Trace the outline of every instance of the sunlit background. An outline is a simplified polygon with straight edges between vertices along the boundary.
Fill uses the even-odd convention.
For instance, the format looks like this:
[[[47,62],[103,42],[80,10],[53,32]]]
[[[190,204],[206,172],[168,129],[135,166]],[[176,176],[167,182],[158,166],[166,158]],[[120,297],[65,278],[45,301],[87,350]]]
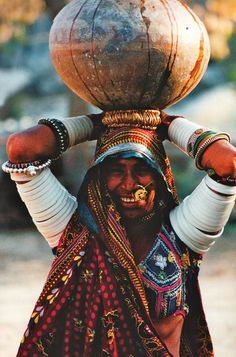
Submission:
[[[57,0],[0,0],[0,162],[7,160],[5,149],[6,138],[12,133],[35,124],[42,117],[61,118],[99,111],[77,97],[65,87],[53,68],[50,59],[48,47],[48,35],[53,19],[61,8],[69,1]],[[43,239],[36,231],[8,176],[0,171],[0,270],[0,357],[12,357],[16,355],[17,347],[35,302],[46,276],[52,258],[51,253]],[[192,120],[213,128],[231,133],[232,143],[236,143],[236,0],[199,0],[197,1],[186,1],[204,22],[209,34],[211,45],[211,58],[208,69],[200,84],[190,95],[179,103],[167,110],[168,113],[183,115]],[[207,255],[202,268],[201,283],[205,308],[216,351],[216,357],[220,357],[224,354],[228,357],[235,356],[236,322],[236,243],[234,238],[236,231],[236,214],[235,209],[223,237]],[[69,151],[53,166],[53,171],[61,181],[72,193],[76,194],[85,172],[91,161],[95,142],[89,142]],[[181,199],[190,193],[199,182],[203,174],[195,169],[193,162],[182,153],[167,144],[167,150],[170,156],[179,194]]]

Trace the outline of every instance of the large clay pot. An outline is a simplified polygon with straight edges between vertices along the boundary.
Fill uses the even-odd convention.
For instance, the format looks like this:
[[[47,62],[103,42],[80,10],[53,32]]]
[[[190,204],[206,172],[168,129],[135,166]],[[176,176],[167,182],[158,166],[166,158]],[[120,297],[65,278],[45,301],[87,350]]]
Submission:
[[[53,63],[58,73],[68,87],[86,101],[104,110],[129,109],[162,109],[168,107],[187,95],[199,82],[205,72],[209,58],[209,42],[205,27],[195,14],[181,1],[171,0],[75,0],[64,7],[55,19],[50,34],[50,48]]]

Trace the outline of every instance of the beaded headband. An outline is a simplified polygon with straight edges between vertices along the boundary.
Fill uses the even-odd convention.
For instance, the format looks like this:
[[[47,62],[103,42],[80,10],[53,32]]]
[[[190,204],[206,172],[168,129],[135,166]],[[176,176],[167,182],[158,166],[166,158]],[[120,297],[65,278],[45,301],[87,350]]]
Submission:
[[[101,161],[101,157],[112,155],[107,153],[107,152],[115,154],[115,153],[119,153],[121,145],[126,146],[129,144],[136,144],[136,145],[144,148],[150,152],[152,157],[158,162],[160,160],[165,158],[165,152],[161,140],[157,136],[155,132],[139,128],[127,127],[120,128],[115,128],[109,129],[105,132],[102,135],[98,141],[95,154],[95,158],[96,162]]]
[[[146,129],[151,130],[156,130],[157,126],[161,124],[160,111],[158,110],[142,109],[137,110],[133,109],[131,110],[118,110],[105,112],[103,117],[102,122],[105,126],[112,127],[134,127]]]

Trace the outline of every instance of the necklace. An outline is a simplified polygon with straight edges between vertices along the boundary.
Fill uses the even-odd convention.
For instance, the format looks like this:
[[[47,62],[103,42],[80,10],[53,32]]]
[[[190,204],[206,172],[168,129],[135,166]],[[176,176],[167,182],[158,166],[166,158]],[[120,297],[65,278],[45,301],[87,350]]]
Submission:
[[[154,209],[153,211],[146,215],[141,217],[137,218],[138,222],[142,223],[150,221],[154,216],[155,216],[156,212]]]
[[[156,215],[157,211],[155,210],[154,210],[149,213],[141,217],[130,219],[129,220],[129,224],[136,225],[140,225],[140,224],[148,222]]]

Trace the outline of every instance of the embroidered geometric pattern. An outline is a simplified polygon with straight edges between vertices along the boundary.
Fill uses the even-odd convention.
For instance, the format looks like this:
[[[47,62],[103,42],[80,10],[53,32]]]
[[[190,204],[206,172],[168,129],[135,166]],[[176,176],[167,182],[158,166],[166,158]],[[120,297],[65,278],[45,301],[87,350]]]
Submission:
[[[150,306],[150,313],[154,321],[156,320],[162,319],[178,312],[185,316],[188,310],[185,284],[187,271],[190,265],[190,261],[188,266],[182,264],[181,257],[183,253],[180,249],[177,243],[177,238],[173,232],[169,232],[165,226],[162,226],[162,229],[156,238],[153,246],[147,256],[139,265],[139,269],[141,270],[146,290],[147,295],[151,301]]]

